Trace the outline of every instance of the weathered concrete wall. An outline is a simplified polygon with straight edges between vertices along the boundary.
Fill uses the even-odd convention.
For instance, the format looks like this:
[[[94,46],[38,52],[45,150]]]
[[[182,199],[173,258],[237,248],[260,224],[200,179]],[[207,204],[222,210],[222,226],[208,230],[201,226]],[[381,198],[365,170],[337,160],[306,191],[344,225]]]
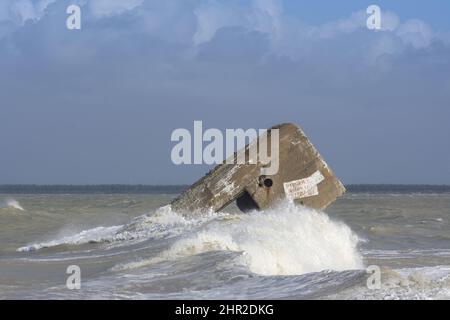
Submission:
[[[323,209],[344,193],[345,189],[300,128],[293,124],[282,124],[273,127],[267,131],[270,138],[271,129],[279,129],[279,169],[277,174],[268,176],[261,175],[262,163],[250,164],[230,164],[224,163],[218,166],[194,184],[171,203],[173,209],[182,212],[191,212],[209,210],[218,211],[237,199],[238,206],[244,211],[251,208],[264,209],[272,206],[281,199],[288,197],[298,203],[312,208]],[[249,144],[242,151],[248,156]]]

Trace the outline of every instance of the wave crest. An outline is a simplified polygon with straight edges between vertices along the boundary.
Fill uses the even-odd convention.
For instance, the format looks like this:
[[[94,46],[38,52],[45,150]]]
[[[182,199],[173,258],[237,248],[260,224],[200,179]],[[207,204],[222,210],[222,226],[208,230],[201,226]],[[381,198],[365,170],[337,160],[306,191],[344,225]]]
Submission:
[[[332,220],[324,213],[289,203],[285,203],[277,208],[261,212],[254,212],[244,215],[236,215],[234,219],[218,221],[205,225],[193,234],[176,241],[168,250],[162,252],[159,256],[146,260],[133,262],[125,265],[116,266],[115,270],[140,267],[162,261],[175,259],[185,256],[220,250],[228,251],[241,252],[240,262],[249,268],[251,272],[263,275],[295,275],[326,270],[334,270],[338,271],[363,268],[362,259],[357,249],[359,239],[348,226],[343,223]]]
[[[35,243],[16,249],[20,252],[25,252],[32,251],[64,245],[80,245],[88,243],[115,242],[121,242],[135,240],[141,240],[165,238],[181,234],[189,228],[200,225],[212,219],[215,219],[223,214],[215,215],[217,214],[209,213],[193,218],[187,218],[182,215],[172,211],[169,205],[160,208],[153,213],[137,217],[132,220],[128,224],[115,226],[101,226],[85,230],[74,234],[70,234],[48,241]]]
[[[2,203],[0,201],[0,209],[3,208],[9,208],[18,210],[23,211],[25,211],[23,207],[21,206],[19,202],[13,199],[9,199]]]

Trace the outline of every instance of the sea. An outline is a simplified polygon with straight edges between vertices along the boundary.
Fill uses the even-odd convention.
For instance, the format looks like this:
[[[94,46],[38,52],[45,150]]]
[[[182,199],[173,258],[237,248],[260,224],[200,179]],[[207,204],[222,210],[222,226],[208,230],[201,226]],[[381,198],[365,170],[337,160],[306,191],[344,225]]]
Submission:
[[[198,214],[171,211],[169,203],[177,194],[160,192],[120,192],[120,188],[109,194],[88,189],[75,193],[55,192],[44,194],[37,192],[0,193],[0,299],[365,299],[450,299],[450,193],[416,189],[379,188],[352,188],[324,211],[317,211],[286,201],[269,210],[241,213],[234,204],[221,211]]]

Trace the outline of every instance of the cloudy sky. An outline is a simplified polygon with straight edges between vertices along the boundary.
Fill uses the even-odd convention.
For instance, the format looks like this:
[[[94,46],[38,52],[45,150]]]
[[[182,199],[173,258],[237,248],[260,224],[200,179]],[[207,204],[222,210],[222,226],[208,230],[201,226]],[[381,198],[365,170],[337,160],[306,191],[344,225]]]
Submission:
[[[171,132],[177,128],[192,129],[194,120],[202,120],[204,128],[265,128],[277,123],[294,122],[301,126],[344,183],[413,183],[450,184],[450,2],[434,1],[332,1],[227,0],[0,0],[0,184],[13,183],[59,184],[114,183],[175,184],[193,182],[209,168],[204,166],[177,166],[171,163]],[[379,5],[382,11],[381,30],[373,31],[366,27],[366,8],[371,4]],[[81,30],[68,30],[66,8],[71,4],[80,5],[82,15]]]

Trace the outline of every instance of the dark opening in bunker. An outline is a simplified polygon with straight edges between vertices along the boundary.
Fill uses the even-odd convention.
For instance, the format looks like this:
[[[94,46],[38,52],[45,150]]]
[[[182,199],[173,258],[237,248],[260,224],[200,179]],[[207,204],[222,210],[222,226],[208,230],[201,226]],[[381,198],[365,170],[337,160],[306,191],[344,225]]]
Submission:
[[[264,185],[269,188],[272,187],[273,183],[272,179],[268,178],[267,177],[264,181]]]
[[[246,190],[236,199],[236,204],[239,209],[243,212],[248,212],[254,210],[259,210],[259,208],[257,204]]]

